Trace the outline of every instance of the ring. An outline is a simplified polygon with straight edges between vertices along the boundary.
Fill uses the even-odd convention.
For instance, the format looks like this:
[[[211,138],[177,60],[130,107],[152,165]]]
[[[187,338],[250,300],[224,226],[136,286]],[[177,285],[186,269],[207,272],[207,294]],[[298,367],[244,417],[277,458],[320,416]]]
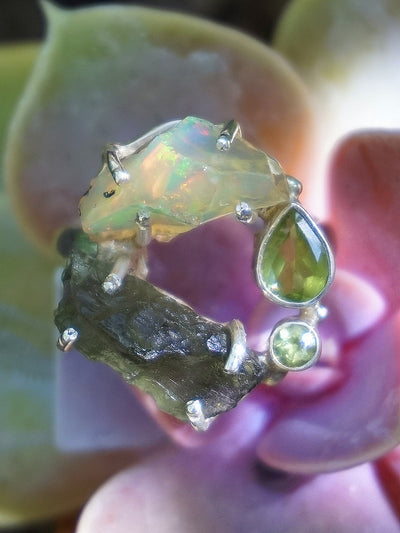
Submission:
[[[103,166],[78,204],[83,228],[72,232],[72,244],[65,253],[67,262],[63,275],[63,295],[55,314],[55,322],[60,332],[57,347],[66,352],[73,346],[88,358],[104,362],[121,374],[124,379],[152,396],[160,409],[192,425],[196,430],[205,431],[215,417],[232,408],[259,383],[276,384],[289,372],[307,369],[318,360],[322,346],[316,326],[328,311],[319,303],[334,279],[334,261],[332,251],[322,231],[297,200],[302,188],[298,179],[286,175],[277,161],[242,138],[240,126],[234,119],[219,126],[193,116],[161,125],[128,145],[108,144],[103,151]],[[237,318],[228,323],[220,323],[199,315],[187,304],[147,282],[147,247],[152,239],[165,242],[212,220],[233,215],[239,223],[255,225],[254,274],[258,285],[267,299],[281,306],[294,309],[296,314],[277,323],[270,334],[265,350],[260,352],[247,347],[245,327]]]

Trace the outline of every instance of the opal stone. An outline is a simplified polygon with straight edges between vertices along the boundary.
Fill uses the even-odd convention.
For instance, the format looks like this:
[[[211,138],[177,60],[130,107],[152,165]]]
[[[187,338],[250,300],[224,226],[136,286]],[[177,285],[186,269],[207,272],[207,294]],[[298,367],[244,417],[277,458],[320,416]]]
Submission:
[[[298,370],[302,369],[310,363],[316,356],[319,350],[319,343],[316,331],[311,327],[308,324],[288,321],[278,326],[273,333],[271,340],[273,357],[276,362],[283,367],[290,370]]]
[[[268,297],[276,300],[285,305],[297,304],[301,305],[314,300],[318,298],[327,286],[330,276],[332,266],[330,261],[327,243],[317,227],[306,217],[301,208],[296,205],[287,210],[277,223],[273,230],[267,233],[260,247],[258,261],[258,276],[260,285]]]
[[[267,208],[290,200],[290,194],[285,174],[277,161],[241,138],[236,138],[228,151],[217,150],[216,143],[223,125],[213,125],[208,121],[188,116],[165,133],[159,134],[144,148],[123,160],[122,164],[132,178],[126,183],[116,186],[106,164],[92,183],[89,192],[81,199],[80,208],[83,230],[94,240],[128,238],[136,233],[135,217],[138,211],[147,210],[151,213],[153,238],[166,242],[176,235],[213,219],[235,212],[236,205],[242,201],[248,203],[252,209]]]

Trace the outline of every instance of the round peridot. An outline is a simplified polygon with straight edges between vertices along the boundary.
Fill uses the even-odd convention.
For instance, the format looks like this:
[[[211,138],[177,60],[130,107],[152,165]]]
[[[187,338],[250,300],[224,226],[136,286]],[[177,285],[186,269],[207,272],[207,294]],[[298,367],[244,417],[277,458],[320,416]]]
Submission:
[[[272,358],[280,367],[290,370],[301,370],[310,365],[318,355],[319,351],[319,341],[316,330],[306,323],[292,322],[284,322],[276,327],[271,336],[270,345]]]

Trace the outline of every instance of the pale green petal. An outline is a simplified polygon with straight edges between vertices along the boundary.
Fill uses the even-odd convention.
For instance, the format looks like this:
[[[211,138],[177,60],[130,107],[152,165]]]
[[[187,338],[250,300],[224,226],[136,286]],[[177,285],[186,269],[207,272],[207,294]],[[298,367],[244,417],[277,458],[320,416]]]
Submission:
[[[54,265],[38,253],[22,234],[18,227],[8,198],[2,193],[0,201],[0,312],[4,309],[4,317],[0,322],[1,326],[9,326],[15,334],[34,339],[38,349],[46,351],[50,349],[48,336],[49,324],[52,324],[52,308],[54,304],[51,291]]]
[[[399,53],[400,47],[400,2],[396,0],[294,0],[289,6],[278,26],[275,41],[276,49],[287,57],[306,83],[314,100],[319,129],[320,145],[315,147],[320,156],[315,169],[319,181],[314,189],[314,212],[323,215],[321,196],[322,175],[326,174],[326,161],[336,141],[342,136],[353,130],[361,128],[398,128],[400,123],[400,107],[399,103],[400,85]]]
[[[0,46],[0,71],[1,75],[0,94],[0,160],[1,162],[9,122],[28,78],[31,72],[33,64],[37,56],[39,45],[32,43],[27,44],[7,45]],[[3,186],[3,182],[0,178],[0,191]]]

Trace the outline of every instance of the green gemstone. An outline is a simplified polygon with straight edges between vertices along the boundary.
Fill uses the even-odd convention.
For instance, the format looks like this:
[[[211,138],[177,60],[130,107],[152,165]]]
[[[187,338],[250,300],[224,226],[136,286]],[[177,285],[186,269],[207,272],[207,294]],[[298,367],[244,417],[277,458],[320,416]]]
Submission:
[[[315,358],[319,349],[319,343],[316,332],[308,324],[304,324],[293,322],[285,322],[277,327],[274,331],[271,337],[271,351],[274,359],[279,365],[292,370],[301,369],[306,366],[311,360]]]
[[[262,288],[266,291],[267,295],[285,303],[306,303],[318,297],[327,285],[330,275],[330,263],[327,244],[317,228],[310,223],[297,207],[292,207],[280,220],[275,228],[260,248],[260,253],[258,274]]]

